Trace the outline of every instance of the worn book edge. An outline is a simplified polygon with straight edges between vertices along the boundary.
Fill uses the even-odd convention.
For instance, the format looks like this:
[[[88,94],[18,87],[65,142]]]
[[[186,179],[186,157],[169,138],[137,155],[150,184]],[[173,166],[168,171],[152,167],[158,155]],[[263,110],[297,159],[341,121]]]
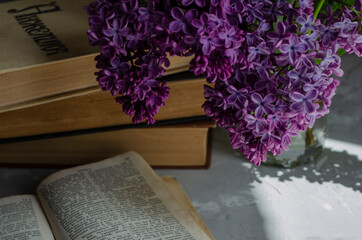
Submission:
[[[206,225],[188,197],[186,193],[182,187],[177,180],[177,179],[172,176],[164,176],[160,177],[164,184],[166,188],[183,209],[187,209],[187,210],[195,221],[199,226],[200,228],[204,230],[206,234],[211,238],[209,239],[215,240],[215,239],[210,231]]]

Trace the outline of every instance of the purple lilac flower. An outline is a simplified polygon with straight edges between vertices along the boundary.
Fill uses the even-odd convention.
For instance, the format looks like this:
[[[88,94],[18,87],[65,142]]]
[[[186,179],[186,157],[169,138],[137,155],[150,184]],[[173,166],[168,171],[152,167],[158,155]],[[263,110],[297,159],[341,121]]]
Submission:
[[[200,16],[200,19],[195,18],[191,20],[191,24],[196,28],[198,29],[197,32],[200,35],[206,31],[207,32],[211,32],[213,28],[214,28],[218,25],[215,22],[211,21],[209,21],[209,17],[207,13],[203,12]]]
[[[302,85],[302,83],[309,83],[311,78],[314,76],[313,72],[309,70],[306,66],[304,66],[300,68],[298,72],[296,70],[292,70],[287,73],[287,76],[291,79],[292,79],[293,88],[297,88],[298,90]]]
[[[307,32],[309,30],[316,30],[316,28],[314,24],[314,17],[311,15],[309,15],[306,20],[305,18],[300,16],[295,20],[302,26],[301,29],[301,33],[303,34]]]
[[[112,23],[111,27],[102,31],[104,35],[108,37],[112,37],[112,40],[118,48],[123,46],[123,36],[126,36],[130,33],[130,29],[125,27],[121,25],[121,21],[119,18],[115,18]]]
[[[118,91],[120,88],[118,77],[116,73],[112,73],[112,72],[106,69],[105,69],[98,75],[97,80],[102,89],[103,90],[110,91],[113,96],[116,96],[118,93]]]
[[[313,0],[300,0],[299,3],[299,4],[302,9],[311,8],[313,5]]]
[[[245,120],[247,124],[246,123],[246,128],[250,129],[256,132],[256,133],[260,133],[264,130],[267,125],[267,121],[263,118],[259,118],[255,117],[252,115],[246,114],[245,116]]]
[[[291,64],[294,64],[299,56],[298,57],[299,53],[303,53],[307,51],[308,50],[308,46],[304,43],[302,43],[298,42],[296,35],[293,35],[289,41],[289,44],[282,44],[280,47],[280,51],[285,54],[288,54],[289,58]]]
[[[249,54],[247,59],[249,60],[247,61],[251,61],[255,60],[258,61],[260,58],[261,53],[263,55],[264,55],[270,54],[269,48],[267,46],[265,42],[261,42],[258,46],[254,47],[249,47]]]
[[[267,15],[271,18],[273,22],[277,22],[279,16],[282,16],[283,13],[280,9],[279,11],[280,6],[279,5],[285,4],[286,1],[285,0],[283,4],[282,2],[284,1],[279,1],[278,4],[273,4],[269,7],[267,7],[263,8],[263,13]]]
[[[291,108],[294,112],[298,112],[302,110],[303,113],[310,113],[308,114],[315,112],[316,108],[316,104],[313,104],[313,100],[317,98],[318,94],[317,90],[313,89],[312,90],[308,92],[305,96],[298,92],[292,92],[290,95],[291,100],[295,101],[294,102],[291,106]]]
[[[219,38],[225,42],[224,44],[225,48],[229,48],[230,47],[234,44],[236,44],[239,42],[241,42],[242,38],[241,36],[237,34],[237,30],[235,26],[233,26],[229,29],[228,29],[224,32],[220,32],[218,35]]]
[[[335,31],[330,27],[329,26],[327,27],[321,24],[319,27],[318,32],[319,30],[322,40],[322,44],[325,46],[329,46],[333,40],[334,41],[337,38],[338,34],[339,33]]]
[[[275,99],[275,97],[271,94],[267,95],[263,99],[261,95],[257,93],[253,93],[251,96],[252,103],[251,104],[250,103],[248,108],[253,111],[255,111],[255,115],[257,118],[261,118],[263,115],[264,114],[268,115],[272,113],[273,113],[274,108],[272,104],[271,104]]]
[[[302,66],[306,66],[310,68],[314,67],[313,66],[314,57],[316,56],[316,52],[312,51],[311,51],[307,53],[301,53],[295,63],[295,68],[298,69],[302,67]]]
[[[239,103],[243,103],[246,99],[247,89],[242,89],[244,88],[237,90],[233,85],[229,85],[231,86],[228,86],[227,91],[231,94],[227,99],[227,101],[228,103],[233,105],[238,102]]]
[[[317,32],[312,32],[314,33],[302,35],[301,38],[301,42],[305,43],[306,45],[307,43],[308,49],[315,49],[316,47],[316,40],[318,39],[319,35]]]
[[[128,62],[121,62],[119,58],[117,57],[110,59],[111,70],[117,73],[118,76],[120,76],[122,72],[123,73],[129,70],[131,67]]]
[[[217,47],[219,47],[223,45],[222,41],[221,40],[217,35],[217,33],[216,31],[212,31],[209,36],[204,36],[200,37],[200,42],[203,46],[202,47],[203,54],[208,55]]]
[[[354,5],[345,6],[335,9],[329,5],[314,19],[313,0],[290,1],[286,0],[271,1],[249,0],[242,1],[200,0],[180,0],[176,1],[150,0],[145,3],[138,0],[98,0],[84,7],[89,16],[90,28],[87,33],[91,45],[99,45],[100,53],[96,58],[98,71],[96,74],[98,83],[102,89],[111,93],[122,106],[124,112],[132,117],[133,124],[145,121],[149,124],[155,123],[154,117],[165,102],[169,94],[169,88],[160,79],[169,63],[167,55],[194,56],[190,63],[190,70],[196,75],[203,75],[211,85],[204,88],[205,102],[203,106],[206,115],[212,118],[229,132],[230,142],[233,148],[238,148],[249,161],[257,165],[266,159],[266,153],[281,154],[282,150],[288,150],[292,137],[312,126],[316,119],[327,114],[339,82],[334,76],[341,76],[339,50],[343,49],[349,54],[354,53],[362,57],[362,42],[360,17],[362,8],[361,0],[354,1]]]
[[[263,20],[263,15],[261,11],[259,11],[263,8],[264,4],[264,3],[260,2],[262,3],[257,3],[256,5],[252,6],[251,4],[247,4],[245,5],[245,9],[248,13],[246,20],[247,23],[251,23],[256,19]]]
[[[186,34],[192,34],[193,32],[193,28],[191,24],[191,20],[192,20],[196,17],[198,13],[196,9],[193,9],[189,10],[184,14],[182,10],[178,7],[175,7],[171,9],[171,14],[172,16],[175,20],[170,23],[169,28],[173,33],[178,32],[181,30]]]
[[[339,30],[343,33],[345,33],[351,30],[352,30],[357,27],[358,23],[356,22],[351,22],[351,20],[347,18],[345,18],[343,22],[338,22],[334,23],[334,27]]]
[[[273,44],[275,48],[280,48],[278,47],[282,44],[283,40],[289,40],[292,35],[290,32],[286,31],[286,27],[283,22],[278,22],[276,28],[276,32],[269,32],[268,31],[267,36]]]

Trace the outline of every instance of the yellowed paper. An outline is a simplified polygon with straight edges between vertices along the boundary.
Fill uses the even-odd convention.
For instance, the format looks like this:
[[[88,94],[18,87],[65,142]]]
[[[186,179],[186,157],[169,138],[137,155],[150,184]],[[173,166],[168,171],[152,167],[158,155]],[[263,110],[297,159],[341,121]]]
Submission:
[[[49,225],[43,212],[35,196],[31,195],[18,195],[0,199],[0,239],[5,240],[23,239],[32,240],[54,240],[54,238]]]
[[[180,240],[184,239],[193,240],[210,239],[194,220],[189,213],[176,202],[150,167],[139,155],[131,152],[103,161],[57,172],[49,177],[38,186],[38,195],[50,221],[55,236],[67,239],[98,239],[102,237],[128,239],[140,239],[161,240],[165,239]]]

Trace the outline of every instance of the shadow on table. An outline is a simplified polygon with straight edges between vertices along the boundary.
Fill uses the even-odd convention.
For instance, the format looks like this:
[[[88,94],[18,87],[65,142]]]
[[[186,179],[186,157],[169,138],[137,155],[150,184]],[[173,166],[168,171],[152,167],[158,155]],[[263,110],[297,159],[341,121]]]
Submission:
[[[277,179],[282,182],[291,181],[296,178],[304,178],[310,182],[317,182],[321,184],[327,182],[331,182],[351,188],[356,191],[362,192],[362,162],[355,156],[350,155],[345,152],[336,152],[326,149],[319,160],[315,163],[303,165],[291,169],[287,169],[279,167],[265,166],[256,167],[240,155],[237,151],[232,149],[226,133],[222,128],[216,128],[214,132],[213,140],[211,168],[207,170],[156,170],[161,175],[174,175],[185,189],[192,202],[214,235],[216,239],[228,239],[232,240],[255,239],[260,240],[269,239],[270,224],[263,214],[261,207],[264,204],[261,199],[257,199],[254,193],[255,183],[262,183],[265,176],[269,176]]]
[[[350,155],[346,152],[336,152],[326,148],[320,159],[314,163],[303,165],[289,169],[285,169],[276,167],[264,166],[258,169],[253,169],[255,174],[257,170],[259,177],[268,176],[277,178],[281,181],[291,181],[291,178],[304,178],[310,182],[317,182],[321,184],[324,182],[330,182],[337,183],[362,193],[362,161],[353,155]],[[255,180],[260,182],[260,179],[256,178]]]
[[[53,168],[0,168],[0,198],[14,195],[23,194],[35,194],[37,187],[44,178],[57,171],[61,169]]]
[[[197,210],[216,239],[239,240],[265,240],[269,239],[264,226],[265,221],[260,212],[257,200],[253,194],[251,184],[256,181],[255,174],[250,173],[254,166],[240,159],[236,152],[232,150],[225,131],[217,127],[213,133],[212,153],[211,168],[206,170],[155,170],[159,175],[171,175],[177,178]]]

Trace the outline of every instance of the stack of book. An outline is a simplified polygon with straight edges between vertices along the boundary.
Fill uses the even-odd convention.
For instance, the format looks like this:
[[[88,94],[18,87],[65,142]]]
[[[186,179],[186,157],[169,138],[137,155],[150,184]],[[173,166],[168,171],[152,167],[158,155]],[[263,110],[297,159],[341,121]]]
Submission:
[[[134,149],[144,155],[152,166],[163,167],[208,167],[210,156],[210,133],[215,123],[205,118],[202,107],[204,78],[197,78],[187,71],[190,58],[171,58],[171,64],[164,79],[170,88],[170,96],[156,117],[157,124],[151,127],[144,124],[132,126],[131,118],[122,112],[122,108],[109,93],[101,91],[94,75],[96,71],[94,58],[97,54],[98,49],[90,46],[87,39],[88,17],[82,7],[89,2],[67,0],[55,2],[41,0],[33,1],[19,1],[0,3],[1,12],[0,17],[0,35],[4,37],[0,46],[0,91],[0,164],[25,164],[70,165],[84,163]]]

